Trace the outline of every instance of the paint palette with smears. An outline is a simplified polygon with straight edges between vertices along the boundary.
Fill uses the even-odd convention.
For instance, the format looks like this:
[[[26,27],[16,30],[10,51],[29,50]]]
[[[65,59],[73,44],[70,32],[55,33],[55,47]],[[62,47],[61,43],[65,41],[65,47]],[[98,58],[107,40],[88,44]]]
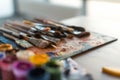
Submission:
[[[84,52],[95,48],[100,46],[117,40],[116,38],[112,37],[97,33],[93,32],[89,32],[87,31],[82,27],[75,26],[71,26],[56,22],[55,21],[47,20],[37,18],[32,21],[26,20],[22,22],[17,22],[13,21],[5,23],[4,28],[5,29],[0,29],[3,33],[7,33],[5,34],[11,33],[12,36],[19,38],[23,40],[25,40],[33,45],[32,47],[28,47],[27,49],[35,51],[37,53],[47,53],[48,55],[52,55],[52,57],[56,58],[63,59],[79,54],[83,53]],[[14,34],[12,33],[13,31],[14,33]]]
[[[43,52],[41,53],[47,53],[51,55],[56,58],[64,59],[69,57],[74,56],[78,54],[80,54],[86,51],[97,48],[101,46],[112,42],[117,40],[117,38],[112,37],[108,36],[93,32],[90,33],[92,34],[88,37],[84,37],[79,39],[80,38],[75,38],[75,37],[71,39],[67,39],[59,44],[56,48],[48,48],[44,49],[35,47],[32,47],[28,48],[28,49],[39,52],[39,53]]]

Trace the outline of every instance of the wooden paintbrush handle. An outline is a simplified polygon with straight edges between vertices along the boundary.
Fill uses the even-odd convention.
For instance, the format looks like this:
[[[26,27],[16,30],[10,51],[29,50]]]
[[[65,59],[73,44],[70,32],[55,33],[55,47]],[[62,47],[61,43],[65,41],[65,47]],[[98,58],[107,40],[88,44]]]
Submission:
[[[8,34],[4,33],[3,32],[3,36],[4,36],[10,39],[15,41],[18,40],[18,39]]]
[[[65,29],[65,30],[69,30],[71,28],[75,30],[84,31],[85,31],[85,28],[78,26],[73,26],[62,24],[64,23],[57,22],[50,20],[44,19],[37,18],[33,19],[35,20],[42,23],[50,25],[53,25],[57,27],[61,27]]]
[[[2,28],[0,28],[0,32],[1,31],[4,33],[8,33],[6,34],[13,35],[15,37],[19,38],[19,35],[15,32]]]

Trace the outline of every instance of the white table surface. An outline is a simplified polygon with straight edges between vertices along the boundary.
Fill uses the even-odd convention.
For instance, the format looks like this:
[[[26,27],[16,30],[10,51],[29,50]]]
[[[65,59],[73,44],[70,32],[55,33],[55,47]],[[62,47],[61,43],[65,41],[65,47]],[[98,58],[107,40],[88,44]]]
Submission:
[[[78,17],[80,16],[76,17],[61,21],[64,23],[71,25],[83,26],[84,27],[88,30],[97,32],[111,36],[118,38],[118,40],[114,42],[99,48],[92,50],[81,55],[80,55],[73,57],[74,60],[82,66],[86,68],[89,73],[91,73],[94,79],[95,80],[120,80],[120,78],[111,76],[103,73],[101,71],[103,66],[107,66],[112,67],[120,68],[120,40],[119,42],[120,34],[120,17],[91,17],[93,16],[89,17]]]

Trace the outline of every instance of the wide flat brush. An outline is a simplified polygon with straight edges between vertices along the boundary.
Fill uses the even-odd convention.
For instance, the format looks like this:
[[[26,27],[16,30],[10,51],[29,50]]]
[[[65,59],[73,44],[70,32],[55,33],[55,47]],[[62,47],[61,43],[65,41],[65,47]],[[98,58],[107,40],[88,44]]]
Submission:
[[[0,42],[4,43],[5,44],[11,44],[12,45],[14,49],[22,49],[12,40],[10,40],[4,36],[3,35],[0,31]]]
[[[33,46],[33,45],[22,39],[19,39],[15,37],[5,33],[3,33],[3,37],[4,36],[15,41],[15,43],[24,48],[28,48]]]

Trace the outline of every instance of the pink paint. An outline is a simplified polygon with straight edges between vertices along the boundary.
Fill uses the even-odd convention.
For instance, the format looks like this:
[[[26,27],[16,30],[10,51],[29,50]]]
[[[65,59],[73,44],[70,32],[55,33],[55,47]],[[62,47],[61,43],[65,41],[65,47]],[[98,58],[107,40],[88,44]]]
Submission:
[[[16,61],[15,63],[14,61],[13,67],[13,71],[15,78],[15,80],[27,80],[27,76],[26,78],[28,71],[30,71],[33,67],[33,65],[28,62],[20,61]]]
[[[7,57],[4,59],[0,61],[0,64],[2,76],[2,80],[14,80],[14,76],[12,70],[12,66],[13,62],[17,59],[15,58],[11,56],[12,57]]]

